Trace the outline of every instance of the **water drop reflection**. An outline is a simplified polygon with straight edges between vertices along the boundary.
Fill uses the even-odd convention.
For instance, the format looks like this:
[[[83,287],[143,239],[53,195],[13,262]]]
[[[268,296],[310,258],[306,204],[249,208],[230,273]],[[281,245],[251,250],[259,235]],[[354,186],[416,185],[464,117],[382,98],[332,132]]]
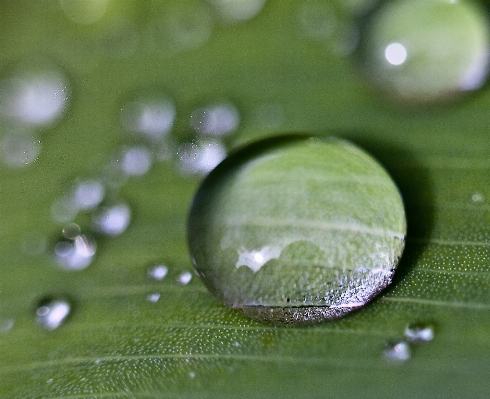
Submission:
[[[81,230],[78,225],[70,222],[62,231],[66,239],[58,242],[54,247],[55,258],[58,265],[64,269],[73,271],[78,270],[83,270],[91,264],[96,251],[96,242],[89,236],[82,234]]]
[[[110,236],[117,236],[123,233],[129,225],[131,220],[131,209],[128,204],[121,202],[114,204],[100,207],[93,216],[92,223],[95,231]]]
[[[225,148],[221,142],[213,140],[196,140],[184,144],[178,149],[179,165],[180,170],[185,174],[206,174],[216,167],[226,156],[226,152]]]
[[[210,3],[221,20],[226,23],[231,23],[249,20],[259,14],[265,4],[265,0],[206,0]]]
[[[403,362],[408,361],[411,357],[411,351],[410,347],[408,343],[404,341],[400,341],[393,344],[389,344],[385,349],[383,353],[386,360],[397,362]]]
[[[230,103],[219,103],[217,104],[212,104],[198,109],[193,112],[191,116],[191,125],[197,133],[218,136],[223,136],[231,133],[238,128],[240,117],[238,111],[235,106]]]
[[[54,330],[63,324],[63,323],[69,315],[71,311],[71,306],[69,302],[65,299],[61,298],[56,299],[52,298],[47,298],[40,301],[36,309],[36,320],[37,324],[44,328],[48,330]]]
[[[148,276],[152,279],[157,280],[162,280],[167,275],[168,271],[168,267],[164,265],[154,265],[149,268],[147,272]]]

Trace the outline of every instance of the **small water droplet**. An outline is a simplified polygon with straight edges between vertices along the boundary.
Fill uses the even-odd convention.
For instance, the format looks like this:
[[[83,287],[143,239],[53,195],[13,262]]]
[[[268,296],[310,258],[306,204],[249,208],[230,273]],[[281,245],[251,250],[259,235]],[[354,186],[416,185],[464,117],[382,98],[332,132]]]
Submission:
[[[123,233],[129,225],[131,220],[131,209],[129,205],[123,202],[117,202],[110,205],[100,206],[94,214],[92,220],[94,230],[100,233],[111,236],[117,236]]]
[[[191,378],[195,378],[196,375],[195,372],[191,371],[189,373],[189,377]]]
[[[178,150],[178,163],[180,171],[184,174],[207,174],[221,162],[226,156],[226,150],[221,142],[214,140],[196,140],[183,144]]]
[[[161,294],[159,293],[152,293],[147,295],[147,299],[149,302],[156,303],[160,298]]]
[[[366,25],[361,40],[359,52],[362,67],[373,82],[390,95],[411,102],[425,102],[448,98],[463,92],[480,88],[485,82],[488,72],[488,54],[490,42],[490,31],[486,13],[474,2],[409,0],[398,0],[383,3],[373,12]]]
[[[222,103],[212,104],[196,109],[191,116],[191,124],[196,133],[217,136],[225,136],[235,131],[238,127],[240,119],[239,113],[235,106],[230,103],[224,102]]]
[[[476,203],[479,203],[484,202],[485,199],[482,193],[477,192],[472,195],[471,200]]]
[[[96,359],[95,361],[94,359],[94,364],[97,365],[99,365],[101,363],[101,359]]]
[[[196,270],[207,287],[230,307],[239,309],[250,316],[276,322],[293,323],[310,323],[340,317],[364,305],[389,284],[404,247],[406,224],[403,203],[397,188],[390,177],[374,159],[353,144],[337,139],[308,138],[293,136],[264,140],[241,149],[229,157],[208,175],[197,192],[189,214],[188,227],[189,246]]]
[[[11,131],[3,136],[0,143],[1,159],[4,164],[12,168],[23,168],[33,163],[38,159],[41,148],[41,142],[34,134],[27,132],[13,132]]]
[[[14,320],[12,319],[7,318],[5,319],[0,319],[0,333],[6,333],[10,331],[11,331],[14,326]]]
[[[415,343],[431,341],[434,337],[434,332],[432,327],[423,325],[417,325],[410,325],[405,328],[404,334],[407,340],[412,343]]]
[[[168,267],[164,265],[158,264],[160,265],[155,265],[150,267],[147,272],[148,276],[152,279],[160,281],[161,280],[167,276],[168,272]]]
[[[83,180],[76,183],[71,195],[73,206],[79,210],[89,210],[94,208],[99,205],[105,196],[105,188],[102,182],[98,180]]]
[[[51,378],[46,381],[47,384],[51,384],[53,381],[53,379]]]
[[[248,20],[258,15],[265,5],[266,0],[207,0],[219,17],[222,22],[227,23],[234,23]]]
[[[108,0],[60,0],[60,5],[66,16],[74,22],[80,24],[91,24],[101,19],[105,13],[108,5]]]
[[[52,62],[42,59],[29,59],[16,67],[11,75],[0,81],[0,113],[18,123],[40,127],[51,124],[58,119],[65,109],[68,97],[67,78]]]
[[[121,162],[121,166],[123,173],[129,176],[142,176],[146,174],[150,169],[153,161],[152,156],[149,149],[143,146],[136,146],[127,149],[123,152]]]
[[[404,341],[400,341],[393,344],[389,344],[385,349],[383,353],[384,358],[390,361],[399,362],[403,362],[408,361],[411,357],[411,351],[410,347],[408,343]]]
[[[131,132],[150,139],[153,141],[159,141],[167,135],[173,125],[176,113],[175,106],[173,102],[165,94],[155,94],[146,96],[142,95],[124,104],[121,110],[121,120],[124,127]]]
[[[69,315],[71,311],[71,307],[70,303],[67,299],[61,298],[45,298],[39,302],[35,312],[36,320],[37,324],[44,328],[48,330],[54,330],[60,326],[66,319]]]
[[[88,267],[93,261],[94,256],[96,252],[96,242],[89,236],[83,234],[79,226],[73,223],[70,223],[64,227],[62,232],[66,240],[62,240],[57,243],[54,248],[55,258],[59,266],[67,270],[82,270]]]
[[[186,271],[187,272],[182,272],[182,273],[178,275],[176,280],[179,284],[183,285],[187,285],[192,279],[192,275],[190,272]]]

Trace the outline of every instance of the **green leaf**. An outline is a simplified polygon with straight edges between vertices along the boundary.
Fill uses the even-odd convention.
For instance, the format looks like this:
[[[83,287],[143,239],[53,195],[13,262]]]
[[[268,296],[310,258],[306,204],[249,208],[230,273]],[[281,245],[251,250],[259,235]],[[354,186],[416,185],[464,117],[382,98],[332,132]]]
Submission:
[[[393,105],[367,84],[352,57],[343,56],[342,30],[355,20],[347,2],[268,1],[256,17],[236,24],[215,19],[212,3],[197,1],[110,2],[103,18],[89,25],[78,25],[67,17],[57,0],[4,2],[0,17],[1,79],[21,64],[39,55],[60,66],[69,80],[68,108],[55,125],[35,129],[42,143],[39,160],[24,168],[1,166],[0,203],[2,257],[0,287],[0,392],[1,398],[98,398],[361,397],[434,398],[487,397],[489,388],[490,324],[490,233],[489,88],[453,103],[430,108]],[[75,179],[99,176],[118,148],[134,144],[135,139],[122,128],[119,110],[132,96],[161,90],[176,102],[176,122],[170,133],[177,144],[192,138],[190,116],[196,108],[225,99],[238,107],[241,126],[225,140],[229,150],[245,142],[282,133],[301,132],[338,136],[354,142],[378,159],[397,183],[405,203],[408,228],[406,248],[392,285],[381,297],[343,319],[305,328],[285,328],[253,321],[221,304],[195,276],[186,286],[175,281],[183,271],[192,271],[185,231],[187,212],[200,177],[181,175],[174,160],[158,161],[147,175],[132,178],[117,191],[132,209],[132,222],[125,233],[113,238],[97,236],[97,252],[93,264],[81,271],[60,270],[53,258],[53,246],[61,237],[62,225],[51,217],[52,202],[64,194]],[[383,358],[385,345],[402,339],[407,324],[432,325],[434,340],[412,346],[412,359],[396,364]],[[74,304],[67,320],[51,332],[36,325],[35,306],[46,296],[65,296]],[[331,35],[312,37],[304,26],[305,9],[313,5],[336,16],[336,27]],[[147,278],[147,267],[164,262],[170,271],[161,282]],[[180,37],[163,29],[171,15]],[[75,221],[85,228],[89,215],[82,213]],[[151,293],[161,294],[157,302],[146,300]],[[183,24],[190,12],[201,17]],[[263,122],[264,109],[274,117]],[[10,127],[2,121],[2,138]],[[48,246],[39,254],[44,238]],[[157,39],[167,40],[161,48]]]

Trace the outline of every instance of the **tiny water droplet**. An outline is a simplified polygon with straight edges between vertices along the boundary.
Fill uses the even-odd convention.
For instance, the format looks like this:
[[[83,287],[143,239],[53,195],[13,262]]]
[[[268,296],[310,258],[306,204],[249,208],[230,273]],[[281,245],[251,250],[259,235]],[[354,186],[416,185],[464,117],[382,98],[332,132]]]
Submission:
[[[172,127],[175,119],[176,112],[174,102],[164,94],[140,95],[134,99],[127,102],[121,109],[121,120],[124,127],[129,131],[152,140],[153,141],[158,141],[165,137]]]
[[[188,175],[193,174],[206,174],[218,165],[226,156],[226,150],[224,146],[221,142],[214,140],[194,140],[194,141],[181,145],[178,151],[178,165],[181,172]]]
[[[187,272],[183,272],[179,275],[178,275],[176,280],[179,284],[183,285],[187,285],[192,279],[192,275],[190,272],[186,271]]]
[[[51,384],[53,381],[53,379],[51,378],[46,381],[47,384]]]
[[[94,256],[96,252],[96,243],[90,236],[83,234],[79,226],[73,223],[70,223],[63,228],[62,233],[65,239],[57,242],[54,248],[55,258],[59,266],[64,269],[73,271],[78,270],[82,270],[88,267],[93,261]]]
[[[188,219],[188,236],[190,252],[197,272],[207,287],[230,307],[239,309],[250,316],[276,322],[293,323],[309,323],[340,317],[366,304],[389,284],[403,250],[406,227],[403,203],[397,188],[385,170],[369,155],[351,143],[333,138],[327,139],[291,136],[264,140],[243,148],[230,156],[208,175],[195,195]]]
[[[7,318],[5,319],[0,319],[0,333],[6,333],[10,331],[11,331],[14,326],[14,320],[12,319]]]
[[[101,363],[101,359],[96,359],[95,361],[94,359],[94,364],[97,365],[99,365]]]
[[[222,103],[212,104],[196,109],[191,116],[191,124],[196,133],[217,136],[225,136],[235,131],[238,127],[240,120],[240,116],[236,107],[230,103],[224,102]]]
[[[364,28],[359,51],[362,66],[372,82],[392,96],[410,102],[428,102],[452,97],[463,92],[480,88],[487,78],[489,57],[490,31],[486,13],[474,2],[410,0],[398,0],[391,2],[383,2],[372,14]]]
[[[16,131],[17,132],[10,131],[2,137],[0,143],[1,159],[6,166],[13,168],[23,168],[33,163],[38,159],[41,148],[41,143],[35,134],[23,131],[24,132]]]
[[[147,299],[149,302],[156,303],[160,298],[161,294],[159,293],[152,293],[147,295]]]
[[[94,214],[92,219],[92,223],[94,230],[100,233],[111,236],[117,236],[123,233],[129,225],[131,220],[131,209],[129,205],[123,202],[117,202],[113,204],[99,207]]]
[[[389,344],[384,350],[383,355],[386,360],[397,362],[403,362],[408,361],[411,357],[411,351],[410,347],[408,343],[404,341],[400,341],[393,344]]]
[[[73,203],[73,206],[79,210],[89,210],[94,208],[99,205],[104,198],[105,194],[105,189],[104,185],[101,181],[93,179],[88,180],[83,180],[76,183],[71,194],[71,199]]]
[[[420,325],[410,325],[405,328],[404,334],[407,340],[412,343],[415,343],[431,341],[434,337],[434,333],[433,328],[429,326]]]
[[[264,6],[266,1],[264,0],[207,0],[211,5],[221,21],[225,23],[234,23],[248,20],[258,15]]]
[[[196,375],[195,372],[191,371],[189,373],[189,377],[191,378],[195,378]]]
[[[160,281],[161,280],[167,276],[168,272],[168,267],[164,265],[154,265],[149,268],[147,272],[148,276],[152,279]]]
[[[150,169],[152,165],[153,161],[152,155],[147,147],[143,146],[136,146],[127,149],[122,153],[121,166],[122,170],[126,175],[135,177],[145,175]]]
[[[45,298],[39,302],[35,312],[36,320],[37,324],[44,328],[48,330],[54,330],[60,326],[66,319],[69,315],[71,311],[71,307],[70,303],[67,299],[61,298]]]
[[[476,203],[484,202],[485,199],[482,193],[477,192],[472,195],[471,200]]]

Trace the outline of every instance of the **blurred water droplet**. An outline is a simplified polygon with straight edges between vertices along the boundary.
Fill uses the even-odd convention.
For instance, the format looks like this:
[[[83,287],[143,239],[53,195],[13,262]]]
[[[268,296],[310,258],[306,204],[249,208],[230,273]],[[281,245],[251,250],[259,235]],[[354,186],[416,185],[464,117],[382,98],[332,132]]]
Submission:
[[[142,176],[146,174],[150,169],[152,165],[153,160],[150,152],[147,147],[141,146],[134,146],[136,147],[131,147],[125,150],[122,155],[121,164],[122,171],[129,176]]]
[[[121,110],[121,120],[124,127],[129,131],[151,139],[153,141],[158,141],[165,137],[172,127],[174,122],[176,112],[174,104],[166,95],[149,95],[147,96],[141,96],[124,104]]]
[[[153,21],[149,28],[149,45],[152,50],[156,51],[165,56],[170,56],[178,52],[187,51],[200,47],[208,41],[211,35],[213,27],[213,20],[208,8],[201,3],[196,1],[189,1],[184,3],[180,2],[175,4],[169,3],[159,17]]]
[[[62,9],[71,20],[79,24],[91,24],[101,19],[105,13],[108,5],[108,0],[60,0],[60,4]]]
[[[46,381],[47,384],[51,384],[53,381],[53,379],[51,378]]]
[[[407,340],[412,343],[415,343],[431,341],[434,337],[434,332],[431,326],[420,325],[416,325],[410,325],[405,328],[404,334]]]
[[[6,333],[10,331],[11,331],[14,326],[14,320],[12,319],[0,319],[0,333]]]
[[[399,0],[383,3],[376,9],[368,20],[364,29],[359,50],[360,64],[373,83],[391,95],[407,101],[420,102],[433,101],[453,96],[465,91],[477,89],[483,85],[488,73],[490,31],[486,13],[474,2],[409,0]]]
[[[36,126],[42,126],[50,124],[59,118],[66,106],[68,95],[68,85],[66,76],[55,66],[47,60],[29,59],[17,66],[10,75],[0,81],[0,113],[7,117],[19,123]]]
[[[147,295],[147,300],[150,302],[155,303],[159,300],[161,295],[158,293],[154,293]]]
[[[116,203],[109,205],[99,207],[93,216],[92,221],[94,230],[100,233],[111,236],[117,236],[123,233],[129,225],[131,220],[131,209],[128,204],[121,202],[116,202]]]
[[[45,298],[38,303],[35,314],[37,324],[44,328],[48,330],[54,330],[63,324],[63,323],[69,315],[71,311],[71,306],[67,299],[61,298]]]
[[[216,167],[226,156],[226,150],[221,142],[214,140],[196,140],[183,144],[178,150],[178,163],[180,171],[185,174],[206,174]]]
[[[273,322],[288,323],[312,323],[341,317],[363,306],[390,284],[404,247],[406,223],[402,199],[394,182],[377,161],[358,147],[344,140],[290,136],[263,140],[242,148],[230,156],[208,175],[195,195],[188,219],[188,239],[190,251],[196,270],[207,287],[230,307],[239,309],[249,316]]]
[[[235,131],[238,127],[240,119],[239,113],[235,106],[230,103],[222,103],[212,104],[199,108],[192,113],[191,118],[191,124],[195,131],[200,134],[219,136],[227,135]]]
[[[104,198],[105,194],[105,188],[102,182],[98,180],[84,180],[76,183],[73,189],[72,198],[73,206],[80,210],[89,210],[94,208],[99,205]]]
[[[195,372],[191,371],[189,373],[189,377],[191,378],[195,378],[196,375]]]
[[[250,19],[258,15],[265,5],[266,0],[207,0],[211,5],[219,17],[220,20],[226,23],[231,23],[245,21]]]
[[[404,341],[400,341],[393,344],[389,344],[385,349],[383,353],[384,358],[390,361],[399,362],[403,362],[408,361],[411,357],[411,351],[410,347],[408,343]]]
[[[11,131],[2,138],[0,143],[1,149],[1,159],[4,164],[12,168],[21,168],[29,165],[33,163],[38,159],[41,148],[41,142],[35,135],[27,132],[13,132]]]
[[[482,193],[477,192],[472,195],[471,200],[476,203],[484,202],[485,199]]]
[[[182,272],[182,273],[178,275],[176,280],[179,284],[183,285],[187,285],[192,279],[192,275],[190,272],[186,271],[187,272]]]
[[[155,265],[150,267],[149,266],[147,273],[150,278],[156,280],[161,280],[166,277],[166,276],[168,272],[168,267],[164,265]]]
[[[101,363],[101,359],[96,359],[95,361],[94,359],[94,364],[97,365],[99,365]]]
[[[90,237],[85,234],[81,234],[81,230],[78,225],[71,223],[63,228],[63,234],[66,239],[56,243],[54,250],[56,260],[59,266],[67,270],[83,270],[91,264],[96,251],[96,242]]]

